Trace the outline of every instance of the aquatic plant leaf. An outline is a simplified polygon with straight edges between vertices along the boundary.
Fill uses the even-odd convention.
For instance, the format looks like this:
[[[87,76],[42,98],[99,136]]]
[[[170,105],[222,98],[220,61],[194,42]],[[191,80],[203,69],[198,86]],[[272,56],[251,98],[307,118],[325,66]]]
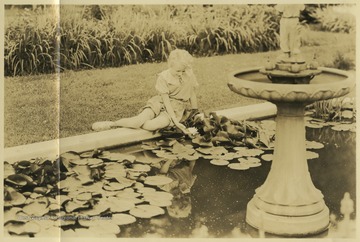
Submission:
[[[156,198],[150,198],[146,200],[150,205],[152,205],[160,207],[167,207],[172,205],[172,201],[171,200],[167,200]]]
[[[141,218],[149,218],[164,214],[165,214],[165,211],[161,208],[157,206],[151,205],[139,205],[129,211],[130,214],[136,217]]]
[[[125,177],[116,177],[115,179],[125,187],[123,188],[126,188],[131,186],[136,182],[132,180]]]
[[[31,185],[36,185],[31,177],[24,174],[12,174],[14,175],[9,175],[5,180],[6,182],[15,186],[24,187],[22,186]]]
[[[150,176],[146,177],[144,183],[148,185],[159,186],[161,186],[172,182],[173,180],[170,178],[166,176],[162,175],[159,175],[155,176]]]
[[[149,165],[145,164],[135,164],[131,167],[133,168],[127,169],[130,170],[140,172],[148,172],[152,169],[151,168]]]
[[[128,214],[124,214],[120,213],[121,214],[113,214],[111,220],[114,224],[121,226],[122,225],[126,225],[131,224],[136,222],[136,218],[133,216]]]
[[[140,187],[142,188],[138,188],[137,191],[137,192],[142,194],[155,192],[156,190],[155,188],[151,187]]]
[[[5,160],[4,164],[4,168],[3,166],[4,172],[4,178],[6,178],[11,175],[14,175],[15,174],[15,170],[13,166],[7,162]]]
[[[320,143],[321,142],[311,141],[306,141],[306,148],[309,149],[320,149],[324,148],[324,144]]]
[[[306,125],[304,126],[311,128],[321,128],[327,125],[323,123],[317,123],[309,122],[304,124]]]
[[[49,212],[49,208],[48,208],[47,204],[36,202],[34,202],[24,206],[23,208],[23,212],[31,216],[39,216],[39,217],[44,215],[48,213]]]
[[[260,159],[253,157],[248,157],[244,158],[240,158],[237,160],[241,163],[247,164],[252,163],[259,163],[260,161]]]
[[[248,165],[246,165],[239,163],[231,163],[227,166],[231,169],[236,170],[246,170],[250,168]]]
[[[17,235],[28,234],[34,234],[40,232],[41,228],[39,224],[34,221],[30,221],[26,223],[19,223],[21,224],[16,223],[8,224],[6,227],[9,232]]]
[[[83,209],[87,209],[91,206],[88,204],[80,204],[76,202],[72,201],[70,201],[66,203],[64,207],[65,207],[65,211],[68,213],[69,213]]]
[[[196,136],[193,140],[192,138],[192,143],[195,144],[199,145],[201,147],[212,147],[213,145],[214,144],[210,141],[205,141],[203,137],[201,136]]]
[[[175,139],[163,139],[161,140],[155,141],[155,143],[157,146],[172,147],[176,142],[177,144],[177,140]]]
[[[104,190],[109,191],[118,191],[123,189],[127,187],[129,187],[125,185],[117,182],[111,182],[109,183],[104,185],[103,188]]]
[[[106,153],[98,157],[100,158],[107,159],[113,161],[121,162],[126,161],[128,161],[132,163],[136,160],[136,157],[133,155],[118,153]]]
[[[342,118],[351,119],[355,116],[354,115],[353,111],[345,110],[341,112],[341,116]]]
[[[351,124],[338,124],[330,128],[333,130],[338,131],[348,131],[352,129],[353,127],[353,125]]]
[[[111,212],[115,213],[128,211],[133,208],[135,207],[134,198],[133,200],[128,198],[110,197],[103,199],[102,202],[106,203],[109,207],[111,211]]]
[[[14,188],[10,187],[5,187],[4,202],[4,204],[6,207],[17,206],[25,204],[26,200],[26,197],[20,193],[15,190]]]
[[[115,230],[115,227],[117,225],[111,225],[108,229],[99,231],[98,227],[98,223],[93,223],[93,226],[86,228],[79,228],[75,229],[72,233],[68,233],[64,236],[71,237],[78,237],[79,239],[82,238],[86,237],[97,238],[104,238],[106,239],[117,238],[118,231],[120,231],[119,226],[117,226],[117,229],[119,230]],[[61,233],[61,237],[63,237],[63,233]],[[112,226],[113,230],[110,229]],[[68,231],[70,230],[65,230]]]
[[[261,156],[261,159],[265,161],[272,161],[273,159],[273,154],[265,154]]]
[[[115,196],[119,198],[136,198],[141,196],[142,195],[137,192],[135,192],[131,187],[131,191],[129,190],[124,189],[124,190],[117,192]]]
[[[212,164],[218,166],[227,166],[229,163],[229,161],[225,160],[218,159],[214,159],[209,162]]]
[[[83,201],[90,201],[88,200],[92,199],[92,194],[89,192],[83,192],[79,194],[76,196],[77,201],[78,200]]]
[[[108,203],[104,202],[103,203],[101,199],[100,201],[91,208],[85,209],[79,211],[79,215],[88,216],[99,216],[101,214],[106,212],[110,210],[110,207]]]
[[[22,212],[22,208],[17,207],[13,207],[9,209],[4,211],[4,224],[7,224],[9,222],[17,222],[21,223],[22,222],[26,222],[22,219],[19,219],[21,218],[17,215],[21,210]]]
[[[213,147],[200,147],[196,149],[197,151],[203,154],[208,155],[212,154]]]
[[[52,226],[48,228],[44,228],[40,223],[41,231],[35,234],[36,239],[37,238],[41,238],[58,237],[62,236],[61,228],[58,226]],[[36,222],[39,223],[39,221]]]
[[[319,154],[315,152],[310,151],[306,151],[306,158],[309,159],[315,159],[319,157]]]
[[[233,149],[237,151],[236,153],[244,157],[251,156],[256,156],[260,155],[264,153],[264,151],[260,149],[252,148],[251,149],[246,147],[234,147]]]
[[[83,158],[93,158],[94,154],[95,154],[94,151],[86,151],[88,152],[84,152],[80,154],[80,157]]]

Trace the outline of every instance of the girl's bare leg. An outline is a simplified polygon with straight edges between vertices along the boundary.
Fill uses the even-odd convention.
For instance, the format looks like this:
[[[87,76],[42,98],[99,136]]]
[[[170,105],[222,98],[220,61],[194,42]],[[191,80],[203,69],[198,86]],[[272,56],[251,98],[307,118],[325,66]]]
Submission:
[[[169,117],[166,113],[162,112],[155,118],[150,120],[145,121],[141,127],[142,128],[146,130],[153,131],[161,129],[166,127],[170,125],[170,121],[171,122]]]
[[[128,118],[124,118],[116,121],[114,122],[114,126],[132,128],[140,128],[145,122],[154,118],[155,116],[154,112],[149,108],[145,108],[141,113],[136,116]]]

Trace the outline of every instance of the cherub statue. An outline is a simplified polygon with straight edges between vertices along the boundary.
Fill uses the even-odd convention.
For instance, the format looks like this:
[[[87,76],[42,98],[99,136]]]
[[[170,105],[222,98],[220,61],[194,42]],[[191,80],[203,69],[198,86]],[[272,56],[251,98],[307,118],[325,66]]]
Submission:
[[[282,15],[280,22],[280,47],[283,53],[282,55],[278,57],[278,62],[290,62],[295,60],[300,61],[301,57],[299,56],[300,52],[300,47],[299,24],[299,20],[300,12],[305,9],[305,4],[280,4],[275,7]]]

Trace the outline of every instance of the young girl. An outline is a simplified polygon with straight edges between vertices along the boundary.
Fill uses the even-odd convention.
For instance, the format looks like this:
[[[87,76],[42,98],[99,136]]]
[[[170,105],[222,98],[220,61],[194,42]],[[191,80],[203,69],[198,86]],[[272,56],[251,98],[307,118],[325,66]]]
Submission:
[[[191,66],[193,58],[186,50],[176,49],[171,52],[168,58],[168,69],[160,73],[158,76],[155,87],[158,93],[158,95],[151,98],[143,108],[141,112],[136,116],[128,118],[124,118],[114,122],[108,121],[94,123],[92,127],[93,130],[97,131],[109,129],[113,127],[117,127],[140,128],[151,131],[158,130],[170,126],[175,126],[178,128],[185,134],[192,135],[184,125],[180,123],[184,118],[184,113],[186,109],[198,109],[195,89],[198,85]]]

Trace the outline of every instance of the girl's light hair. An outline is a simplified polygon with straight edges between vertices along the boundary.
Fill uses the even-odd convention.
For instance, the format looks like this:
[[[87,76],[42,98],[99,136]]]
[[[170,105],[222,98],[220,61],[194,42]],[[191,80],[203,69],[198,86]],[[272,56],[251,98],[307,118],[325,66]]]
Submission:
[[[186,66],[188,68],[190,68],[193,62],[193,58],[186,50],[180,49],[176,49],[172,51],[171,51],[168,58],[168,66],[171,67],[176,63],[182,64]]]

